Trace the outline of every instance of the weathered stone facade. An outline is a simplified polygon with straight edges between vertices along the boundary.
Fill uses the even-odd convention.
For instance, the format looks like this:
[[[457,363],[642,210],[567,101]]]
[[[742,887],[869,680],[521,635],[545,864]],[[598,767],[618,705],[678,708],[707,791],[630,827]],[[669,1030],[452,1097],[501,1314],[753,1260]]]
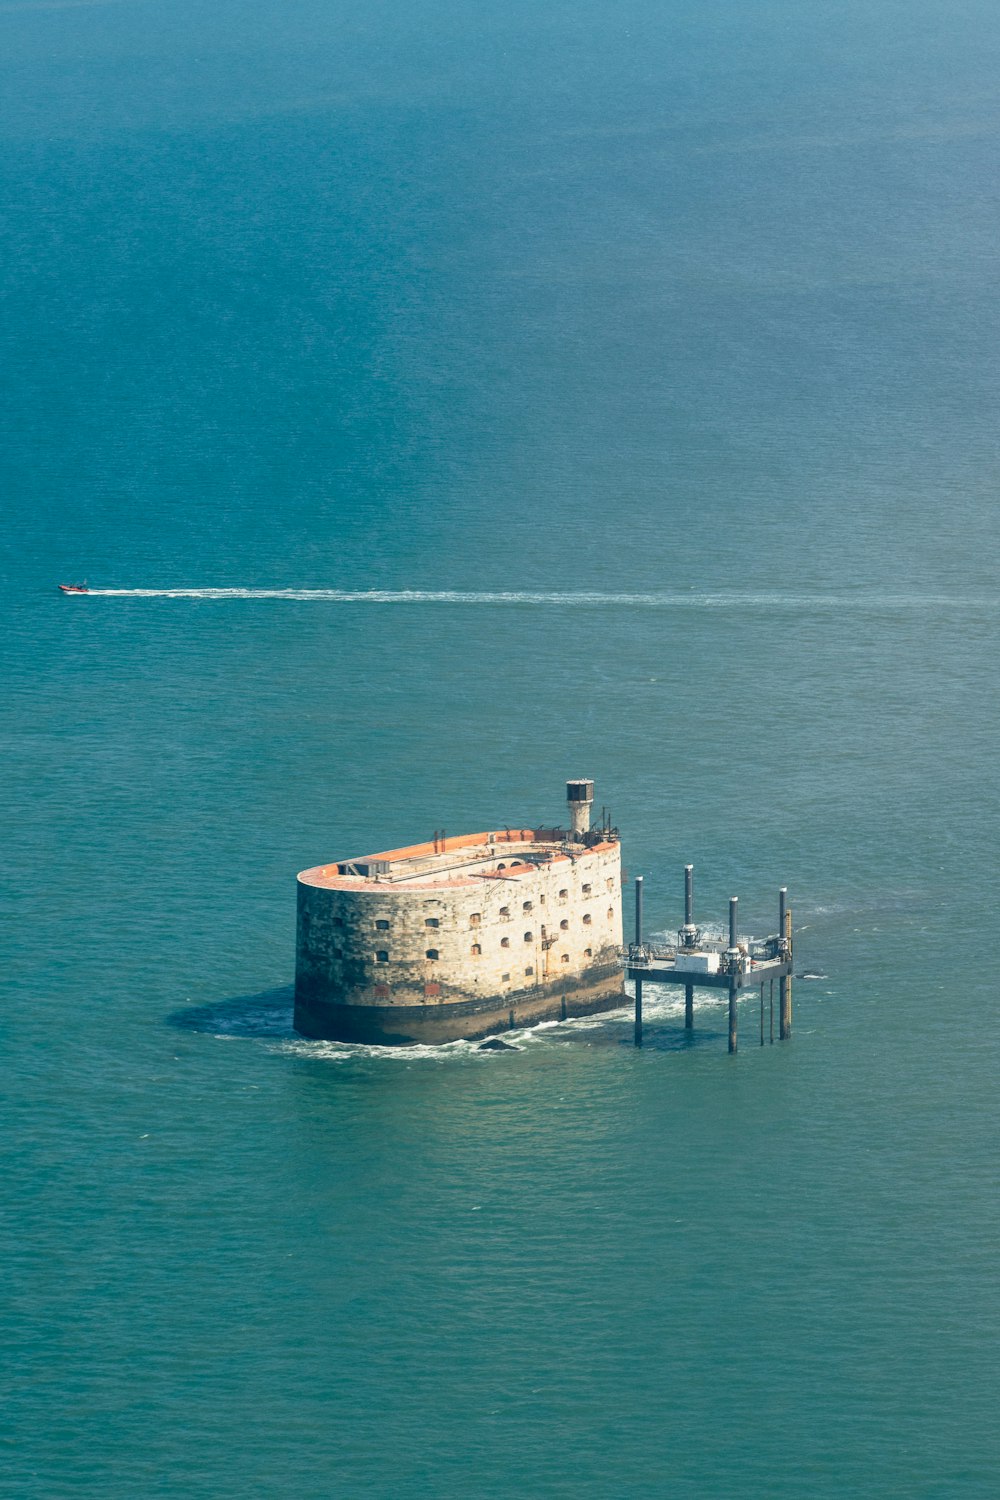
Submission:
[[[306,1036],[385,1042],[439,1041],[478,1036],[537,1021],[614,1007],[624,1000],[619,952],[622,941],[621,848],[613,835],[588,834],[582,843],[560,829],[493,832],[449,839],[304,871],[299,876],[295,1025]]]

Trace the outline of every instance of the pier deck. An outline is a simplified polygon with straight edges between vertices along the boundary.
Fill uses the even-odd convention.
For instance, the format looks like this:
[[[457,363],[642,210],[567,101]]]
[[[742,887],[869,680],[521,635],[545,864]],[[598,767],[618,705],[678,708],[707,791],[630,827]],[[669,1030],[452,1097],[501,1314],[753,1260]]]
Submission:
[[[650,951],[647,944],[645,953],[636,951],[636,945],[630,945],[626,952],[624,965],[627,978],[705,988],[710,987],[728,989],[732,979],[729,972],[703,973],[677,967],[677,955],[675,951],[658,949]],[[738,968],[735,975],[738,989],[765,981],[790,975],[792,971],[792,962],[776,958],[772,959],[751,960],[747,968]]]
[[[697,927],[693,912],[693,865],[685,866],[684,921],[675,944],[655,944],[643,941],[643,876],[635,877],[635,939],[620,952],[625,975],[635,983],[635,1044],[641,1047],[643,1032],[643,989],[646,982],[681,985],[685,988],[685,1029],[692,1030],[694,989],[717,988],[729,992],[729,1053],[737,1052],[737,998],[741,989],[760,986],[760,1042],[764,1044],[764,982],[770,985],[770,1035],[773,1042],[774,980],[779,980],[780,1040],[791,1037],[792,1011],[792,923],[785,886],[779,892],[777,933],[761,941],[738,934],[738,897],[729,898],[728,942]]]

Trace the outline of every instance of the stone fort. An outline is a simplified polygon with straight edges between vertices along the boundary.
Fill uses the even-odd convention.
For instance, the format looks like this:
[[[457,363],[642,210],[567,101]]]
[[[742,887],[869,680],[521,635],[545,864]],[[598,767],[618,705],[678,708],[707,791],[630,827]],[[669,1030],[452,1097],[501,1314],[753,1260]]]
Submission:
[[[568,828],[505,829],[451,837],[437,835],[429,842],[313,868],[299,873],[294,1026],[303,1036],[384,1044],[432,1043],[491,1035],[507,1029],[613,1008],[625,1003],[620,955],[622,940],[622,876],[619,834],[608,825],[592,830],[593,780],[567,782]]]

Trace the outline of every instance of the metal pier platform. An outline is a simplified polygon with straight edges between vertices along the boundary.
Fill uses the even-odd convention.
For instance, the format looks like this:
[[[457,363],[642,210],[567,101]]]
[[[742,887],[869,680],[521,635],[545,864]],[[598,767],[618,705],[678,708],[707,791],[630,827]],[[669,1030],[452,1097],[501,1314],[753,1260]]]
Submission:
[[[778,933],[761,941],[740,936],[737,925],[738,897],[730,898],[728,941],[707,935],[695,924],[693,914],[693,865],[685,866],[685,920],[674,945],[643,942],[643,876],[635,877],[635,940],[622,950],[623,968],[635,986],[635,1044],[641,1047],[643,1034],[642,991],[647,982],[685,986],[685,1028],[693,1029],[693,997],[695,988],[717,988],[729,991],[729,1053],[737,1052],[737,996],[742,989],[760,987],[760,1043],[765,1045],[764,983],[770,986],[770,1041],[774,1040],[774,979],[779,981],[780,1040],[790,1039],[792,1026],[792,915],[787,903],[787,888],[780,889],[778,907]]]

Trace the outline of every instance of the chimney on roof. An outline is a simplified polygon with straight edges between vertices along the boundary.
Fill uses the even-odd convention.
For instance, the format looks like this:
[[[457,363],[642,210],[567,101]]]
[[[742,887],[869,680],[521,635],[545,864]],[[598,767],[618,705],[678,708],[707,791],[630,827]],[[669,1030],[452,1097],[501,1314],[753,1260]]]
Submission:
[[[594,799],[594,780],[569,780],[567,784],[567,799],[570,811],[572,832],[575,838],[581,838],[589,831],[591,809]]]

